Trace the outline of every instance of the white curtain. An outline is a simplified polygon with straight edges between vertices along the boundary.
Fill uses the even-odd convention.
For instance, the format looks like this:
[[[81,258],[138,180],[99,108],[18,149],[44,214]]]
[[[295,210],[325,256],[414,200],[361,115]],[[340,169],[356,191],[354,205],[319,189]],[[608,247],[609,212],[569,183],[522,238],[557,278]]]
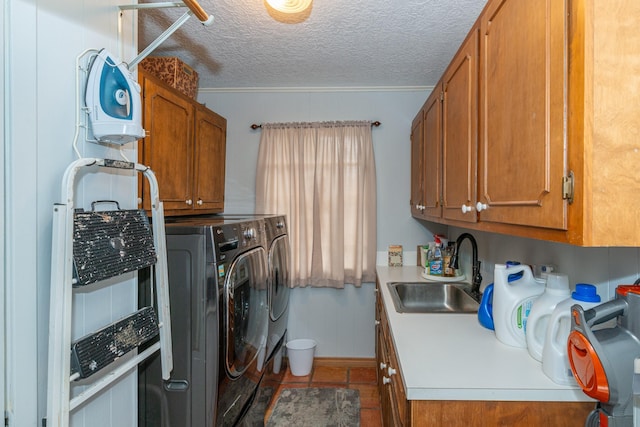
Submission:
[[[263,124],[257,166],[256,189],[256,213],[283,214],[287,215],[291,254],[291,286],[304,286],[343,288],[346,282],[360,287],[362,282],[374,282],[376,255],[376,188],[375,165],[370,122],[338,122]]]

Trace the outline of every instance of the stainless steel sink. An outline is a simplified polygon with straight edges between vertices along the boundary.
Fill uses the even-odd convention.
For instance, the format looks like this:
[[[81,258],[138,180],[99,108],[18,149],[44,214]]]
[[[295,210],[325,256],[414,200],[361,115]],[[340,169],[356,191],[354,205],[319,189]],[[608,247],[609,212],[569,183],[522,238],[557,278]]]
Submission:
[[[468,292],[468,285],[462,284],[439,283],[411,282],[388,282],[387,285],[397,312],[404,313],[477,313],[479,304]]]

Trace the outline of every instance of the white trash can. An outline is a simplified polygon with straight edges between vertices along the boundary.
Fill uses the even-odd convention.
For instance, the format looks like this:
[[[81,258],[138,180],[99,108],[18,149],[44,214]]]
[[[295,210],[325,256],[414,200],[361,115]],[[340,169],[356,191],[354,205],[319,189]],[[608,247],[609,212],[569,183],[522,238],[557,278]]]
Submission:
[[[297,376],[305,376],[310,374],[312,368],[315,349],[317,344],[315,340],[309,339],[296,339],[286,343],[289,364],[292,375]]]

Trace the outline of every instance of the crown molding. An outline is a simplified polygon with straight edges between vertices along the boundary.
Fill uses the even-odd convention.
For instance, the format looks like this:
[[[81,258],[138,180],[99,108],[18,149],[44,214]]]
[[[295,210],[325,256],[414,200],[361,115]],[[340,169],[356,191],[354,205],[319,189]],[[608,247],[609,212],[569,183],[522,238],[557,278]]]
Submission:
[[[199,88],[198,94],[217,93],[307,93],[311,92],[320,93],[345,92],[420,92],[424,91],[429,92],[433,90],[434,86],[365,86],[361,87],[258,87],[214,88]]]

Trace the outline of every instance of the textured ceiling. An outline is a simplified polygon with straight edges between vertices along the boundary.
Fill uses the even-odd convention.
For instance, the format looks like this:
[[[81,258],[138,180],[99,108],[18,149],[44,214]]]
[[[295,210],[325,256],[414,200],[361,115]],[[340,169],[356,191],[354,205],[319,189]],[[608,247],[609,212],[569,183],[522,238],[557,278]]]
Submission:
[[[487,1],[485,0],[316,0],[305,16],[295,18],[300,22],[281,22],[281,17],[269,10],[263,0],[199,0],[200,5],[216,19],[210,27],[204,27],[194,16],[151,54],[161,56],[177,56],[196,70],[200,77],[200,89],[208,88],[331,87],[376,87],[431,86],[436,83]],[[169,8],[139,11],[139,50],[143,49],[175,21],[186,9]]]

